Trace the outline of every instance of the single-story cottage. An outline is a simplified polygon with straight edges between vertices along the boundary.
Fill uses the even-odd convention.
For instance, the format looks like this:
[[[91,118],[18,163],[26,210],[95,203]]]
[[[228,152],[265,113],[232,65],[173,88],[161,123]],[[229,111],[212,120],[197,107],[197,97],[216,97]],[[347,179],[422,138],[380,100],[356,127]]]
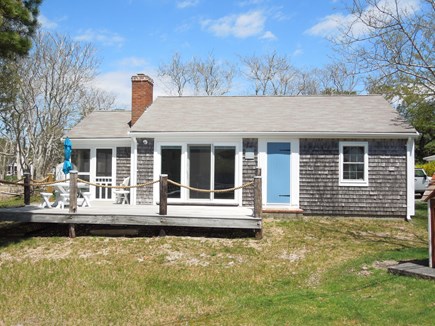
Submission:
[[[359,96],[205,96],[159,97],[153,102],[153,79],[143,74],[132,76],[132,111],[94,111],[67,133],[73,144],[72,162],[78,167],[79,177],[99,184],[118,185],[128,176],[132,185],[158,179],[160,174],[168,174],[170,179],[185,185],[205,189],[227,189],[253,180],[257,166],[262,170],[263,210],[291,211],[300,210],[309,215],[395,216],[408,218],[414,214],[414,140],[418,134],[415,129],[404,121],[382,96],[375,95]],[[253,187],[225,193],[202,193],[171,185],[168,194],[168,204],[253,206]],[[130,202],[133,206],[155,204],[159,198],[159,186],[131,188]],[[91,187],[92,200],[113,200],[110,189]]]

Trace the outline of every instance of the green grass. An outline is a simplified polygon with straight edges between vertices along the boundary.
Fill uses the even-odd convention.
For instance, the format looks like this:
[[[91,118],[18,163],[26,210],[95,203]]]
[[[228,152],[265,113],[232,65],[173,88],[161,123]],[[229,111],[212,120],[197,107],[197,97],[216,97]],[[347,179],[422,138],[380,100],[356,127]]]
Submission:
[[[8,199],[6,199],[0,200],[0,208],[20,207],[23,206],[24,206],[24,200],[22,196],[15,196]],[[39,194],[31,197],[31,202],[34,203],[41,201],[40,196]]]
[[[72,240],[65,237],[34,237],[13,241],[3,238],[0,254],[0,324],[13,325],[78,324],[91,325],[98,324],[165,325],[169,324],[260,325],[390,325],[432,325],[435,317],[435,282],[391,275],[384,267],[393,261],[427,258],[427,221],[425,205],[418,203],[416,217],[409,223],[401,220],[310,218],[291,220],[265,219],[264,240],[257,241],[251,238],[155,237],[132,238],[79,237]]]

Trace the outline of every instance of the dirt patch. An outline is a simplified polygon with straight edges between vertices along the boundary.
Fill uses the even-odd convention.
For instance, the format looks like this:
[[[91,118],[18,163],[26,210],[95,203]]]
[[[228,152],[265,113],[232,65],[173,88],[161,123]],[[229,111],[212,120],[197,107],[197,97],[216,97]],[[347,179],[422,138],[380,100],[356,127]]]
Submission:
[[[303,249],[297,250],[294,251],[289,253],[290,252],[285,251],[281,253],[278,257],[278,258],[292,262],[295,262],[304,259],[307,252],[307,251],[304,247]]]
[[[400,263],[394,260],[386,260],[384,261],[375,261],[372,265],[373,268],[378,269],[382,269],[386,270],[390,267],[398,264]]]

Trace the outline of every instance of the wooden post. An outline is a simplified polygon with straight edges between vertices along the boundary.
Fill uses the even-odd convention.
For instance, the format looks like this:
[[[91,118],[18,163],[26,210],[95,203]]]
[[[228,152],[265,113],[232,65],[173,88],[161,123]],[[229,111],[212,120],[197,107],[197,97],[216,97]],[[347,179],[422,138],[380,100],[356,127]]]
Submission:
[[[430,264],[429,264],[431,268],[435,268],[435,198],[431,198],[429,202],[429,220],[430,232],[429,236],[430,244]]]
[[[255,176],[254,179],[254,217],[259,218],[263,217],[262,216],[262,177],[260,176]],[[262,232],[262,228],[260,229],[255,231],[255,238],[260,240],[263,236]],[[261,175],[261,171],[260,169],[260,173]]]
[[[26,205],[30,205],[31,190],[30,185],[31,176],[30,172],[25,172],[24,175],[24,204]]]
[[[254,217],[261,217],[262,211],[262,177],[260,176],[255,176],[254,179]]]
[[[261,169],[262,168],[257,167],[255,170],[255,176],[261,176],[261,172],[262,174]]]
[[[77,184],[78,171],[74,170],[70,170],[70,184],[69,205],[69,213],[74,215],[77,211],[77,195],[78,191]],[[75,224],[69,224],[69,237],[71,238],[75,238]]]
[[[168,176],[167,174],[163,174],[161,175],[160,176],[160,192],[159,211],[159,215],[167,215],[167,202],[168,188],[168,184],[167,179],[168,181]]]
[[[53,182],[54,180],[54,175],[53,173],[49,173],[48,176],[48,178],[47,182]],[[49,186],[46,188],[47,192],[52,193],[53,193],[54,189],[54,187],[53,186]]]

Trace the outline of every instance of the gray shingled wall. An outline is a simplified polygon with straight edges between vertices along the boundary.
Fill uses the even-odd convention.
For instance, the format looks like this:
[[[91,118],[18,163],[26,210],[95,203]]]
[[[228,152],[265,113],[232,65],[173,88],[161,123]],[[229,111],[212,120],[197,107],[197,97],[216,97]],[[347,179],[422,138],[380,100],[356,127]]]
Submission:
[[[244,138],[243,141],[243,184],[252,181],[255,175],[255,170],[258,165],[258,138]],[[242,200],[242,206],[253,206],[254,198],[254,187],[247,187],[243,189]],[[246,160],[245,157],[246,148],[254,148],[255,158],[254,160]]]
[[[143,183],[149,181],[153,179],[154,139],[152,138],[146,138],[147,144],[143,144],[144,138],[137,138],[137,184]],[[153,196],[153,186],[143,187],[137,188],[137,204],[142,205],[148,204],[152,204]]]
[[[369,187],[359,187],[339,186],[339,139],[300,139],[300,207],[304,210],[304,214],[371,216],[377,217],[388,216],[406,217],[406,140],[368,140],[369,166]],[[360,139],[356,140],[349,139],[348,141],[365,141]]]
[[[118,185],[122,183],[124,179],[130,176],[130,172],[131,152],[131,148],[129,147],[117,147],[116,152],[116,184]]]

